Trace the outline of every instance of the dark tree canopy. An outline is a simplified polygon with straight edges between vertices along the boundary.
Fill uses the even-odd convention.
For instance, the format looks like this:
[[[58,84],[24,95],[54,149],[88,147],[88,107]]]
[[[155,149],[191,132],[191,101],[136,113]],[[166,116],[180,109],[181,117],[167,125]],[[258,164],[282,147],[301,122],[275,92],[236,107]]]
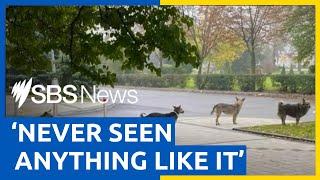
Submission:
[[[34,71],[46,69],[50,70],[50,62],[47,55],[51,50],[60,51],[69,56],[71,70],[77,72],[102,84],[112,84],[116,81],[116,76],[107,66],[101,66],[100,57],[102,55],[110,60],[119,61],[123,70],[130,69],[136,69],[141,70],[147,68],[160,75],[160,69],[148,60],[149,55],[156,49],[162,51],[163,57],[172,59],[178,67],[182,63],[197,66],[198,60],[196,52],[196,48],[186,41],[184,28],[192,26],[192,21],[189,17],[182,15],[176,7],[168,6],[161,7],[131,6],[92,6],[88,7],[84,6],[78,7],[73,7],[8,7],[6,19],[6,42],[7,64],[24,73],[29,74]]]

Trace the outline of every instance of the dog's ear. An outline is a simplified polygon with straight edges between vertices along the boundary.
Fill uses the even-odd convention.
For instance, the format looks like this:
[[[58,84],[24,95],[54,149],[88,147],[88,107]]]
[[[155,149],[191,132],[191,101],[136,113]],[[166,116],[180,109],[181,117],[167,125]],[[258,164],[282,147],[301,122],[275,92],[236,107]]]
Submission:
[[[242,101],[245,101],[245,98],[242,98]]]
[[[239,97],[234,97],[236,98],[236,101],[240,100],[237,98]]]
[[[177,107],[173,105],[173,108],[175,108]]]
[[[302,99],[302,100],[303,105],[304,104],[306,103],[305,98]]]
[[[181,105],[177,106],[180,108],[181,108]]]

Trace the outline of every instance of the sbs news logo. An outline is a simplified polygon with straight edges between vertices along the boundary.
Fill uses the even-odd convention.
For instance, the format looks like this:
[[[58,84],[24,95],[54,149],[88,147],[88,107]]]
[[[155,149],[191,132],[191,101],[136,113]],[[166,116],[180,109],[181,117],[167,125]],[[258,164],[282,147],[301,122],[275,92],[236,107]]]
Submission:
[[[13,97],[15,102],[18,103],[18,109],[24,104],[31,91],[33,95],[31,98],[31,101],[36,104],[49,103],[53,104],[62,102],[69,104],[77,103],[79,96],[74,92],[78,91],[77,87],[73,85],[66,85],[62,88],[58,85],[48,85],[46,86],[39,84],[32,86],[32,77],[28,81],[24,80],[15,83],[12,89],[11,93]],[[125,103],[134,104],[138,102],[137,91],[133,89],[125,90],[124,89],[122,93],[120,90],[115,90],[115,92],[109,89],[109,90],[104,89],[98,90],[97,86],[93,84],[93,94],[90,94],[86,87],[83,85],[80,86],[80,102],[83,103],[84,101],[84,97],[88,97],[94,103],[98,102],[102,104],[108,103],[110,99],[112,103]]]

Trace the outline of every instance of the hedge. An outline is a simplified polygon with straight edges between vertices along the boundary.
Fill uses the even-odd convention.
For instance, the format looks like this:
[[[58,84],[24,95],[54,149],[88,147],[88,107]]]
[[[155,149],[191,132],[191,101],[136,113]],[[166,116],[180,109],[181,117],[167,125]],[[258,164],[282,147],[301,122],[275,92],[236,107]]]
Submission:
[[[279,91],[284,92],[295,93],[314,94],[315,92],[315,76],[313,75],[272,75],[271,77],[273,81],[274,83],[275,81],[275,86],[279,88]]]
[[[164,75],[160,77],[154,75],[140,74],[126,74],[124,75],[117,75],[117,85],[133,86],[152,87],[174,87],[185,88],[187,83],[188,77],[190,76],[186,75]]]
[[[222,74],[203,75],[199,76],[195,75],[164,75],[160,77],[154,75],[140,74],[122,74],[117,76],[117,81],[116,85],[133,86],[149,87],[180,88],[191,88],[189,83],[191,78],[191,82],[195,82],[193,88],[198,88],[208,90],[236,91],[253,92],[260,92],[271,91],[265,84],[266,80],[271,78],[272,86],[272,91],[290,93],[315,94],[315,75],[220,75]]]
[[[173,74],[166,74],[159,77],[154,75],[144,74],[118,74],[116,85],[131,86],[149,87],[180,88],[198,88],[208,90],[235,91],[254,92],[264,92],[268,91],[290,93],[313,94],[315,93],[315,77],[313,74],[307,75],[224,75],[220,74],[204,75],[199,76],[195,75]],[[7,75],[6,82],[7,88],[18,81],[28,79],[28,77],[21,75]],[[51,83],[51,78],[50,74],[45,76],[34,77],[34,84],[40,83],[49,84]],[[266,81],[271,81],[272,88],[266,86]]]

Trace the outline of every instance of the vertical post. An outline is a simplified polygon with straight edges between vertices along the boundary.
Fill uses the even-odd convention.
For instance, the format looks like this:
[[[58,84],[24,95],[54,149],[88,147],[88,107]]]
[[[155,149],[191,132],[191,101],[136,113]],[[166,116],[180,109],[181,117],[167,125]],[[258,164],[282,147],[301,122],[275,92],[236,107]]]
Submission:
[[[56,73],[55,59],[54,55],[54,51],[52,48],[51,53],[51,61],[52,69],[52,73]],[[53,116],[57,116],[58,113],[58,109],[57,104],[54,103],[53,106]],[[58,85],[58,79],[54,77],[52,80],[52,85]]]
[[[14,97],[12,97],[13,103],[13,116],[18,116],[18,102],[16,102]],[[12,88],[10,85],[9,90],[12,91],[13,87]]]
[[[103,104],[103,114],[104,116],[102,117],[106,117],[107,113],[107,105],[106,107],[107,102],[107,98],[105,97],[102,98]]]
[[[107,114],[106,109],[106,103],[103,104],[103,110],[104,108],[103,112],[104,110],[104,117],[106,117],[106,112]]]
[[[15,100],[15,98],[13,98],[13,104],[14,108],[13,106],[14,110],[13,115],[16,116],[18,116],[18,104]]]

